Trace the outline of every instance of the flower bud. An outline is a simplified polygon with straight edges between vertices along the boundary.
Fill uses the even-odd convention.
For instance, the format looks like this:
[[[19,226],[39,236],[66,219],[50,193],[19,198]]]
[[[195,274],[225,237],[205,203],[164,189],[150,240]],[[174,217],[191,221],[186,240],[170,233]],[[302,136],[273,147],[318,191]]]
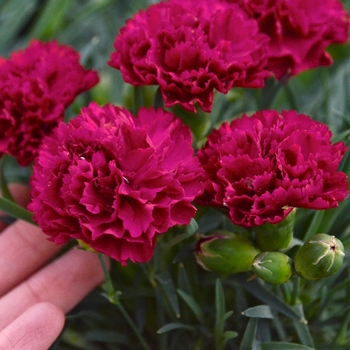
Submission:
[[[229,274],[247,271],[251,270],[251,264],[255,256],[260,252],[252,243],[249,239],[227,231],[216,231],[217,234],[205,237],[198,241],[196,248],[196,253],[195,253],[197,261],[203,268],[209,271],[218,273]]]
[[[293,237],[293,231],[295,220],[296,208],[294,208],[286,217],[284,220],[279,223],[275,224],[271,224],[267,222],[260,226],[255,226],[256,239],[260,247],[264,251],[274,251],[287,249],[291,242]]]
[[[308,280],[314,280],[334,275],[341,268],[344,257],[344,248],[342,242],[333,236],[325,234],[316,234],[308,240],[306,242],[299,250],[296,255],[294,261],[294,266],[297,273],[302,277]]]
[[[292,266],[292,260],[286,255],[280,252],[264,252],[257,255],[253,261],[252,265],[252,269],[255,274],[262,279],[267,282],[273,284],[282,284],[288,281],[291,277],[293,273]]]

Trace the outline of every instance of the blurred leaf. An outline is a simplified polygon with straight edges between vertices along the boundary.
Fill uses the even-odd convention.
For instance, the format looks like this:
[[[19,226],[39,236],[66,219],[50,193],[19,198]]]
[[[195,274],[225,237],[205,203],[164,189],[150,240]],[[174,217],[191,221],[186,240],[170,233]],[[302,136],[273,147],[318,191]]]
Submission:
[[[248,323],[240,346],[239,350],[255,350],[254,348],[254,344],[257,330],[257,326],[258,320],[255,318],[251,318]]]
[[[315,349],[310,347],[298,344],[281,342],[270,342],[268,343],[263,343],[261,344],[262,350],[315,350]]]
[[[227,341],[233,337],[229,337],[238,333],[235,332],[230,332],[225,337],[224,329],[227,318],[231,316],[233,312],[232,311],[226,312],[225,297],[222,285],[220,279],[217,278],[215,288],[215,302],[216,316],[214,336],[215,340],[215,349],[219,350],[224,348]]]
[[[266,318],[273,319],[273,315],[272,315],[270,307],[267,305],[260,305],[258,306],[252,307],[242,312],[242,315],[252,318]]]
[[[181,317],[180,316],[180,310],[177,296],[175,287],[171,277],[168,271],[163,271],[162,273],[154,277],[160,282],[160,283],[168,299],[177,318]]]
[[[293,320],[293,324],[297,332],[297,334],[302,344],[310,347],[314,348],[314,342],[310,333],[309,327],[308,326],[306,322],[300,322]],[[297,304],[292,307],[297,311],[297,313],[300,315],[301,319],[305,319],[303,308],[302,304]]]
[[[35,0],[26,1],[20,0],[8,0],[0,4],[0,30],[1,34],[0,39],[0,54],[3,55],[5,54],[3,47],[8,46],[19,33],[23,28],[26,23],[33,14],[36,9],[37,5],[37,1]]]
[[[305,322],[305,319],[301,318],[299,314],[290,306],[288,305],[278,297],[261,284],[256,280],[247,281],[247,274],[238,274],[234,277],[233,282],[236,283],[244,288],[254,296],[268,305],[273,309],[280,312],[285,315],[296,321],[301,322]]]
[[[179,329],[183,329],[191,331],[193,331],[195,328],[192,326],[187,325],[182,323],[178,323],[174,322],[175,323],[170,323],[160,328],[157,332],[159,334],[165,333],[174,330]]]
[[[197,319],[200,323],[204,323],[204,316],[202,308],[200,307],[193,297],[190,296],[186,293],[179,289],[177,291],[180,296],[193,312]]]
[[[29,35],[36,38],[43,40],[51,39],[62,26],[63,28],[66,13],[68,13],[71,6],[72,6],[73,2],[69,0],[47,0],[40,14],[39,19],[35,24],[31,31]]]

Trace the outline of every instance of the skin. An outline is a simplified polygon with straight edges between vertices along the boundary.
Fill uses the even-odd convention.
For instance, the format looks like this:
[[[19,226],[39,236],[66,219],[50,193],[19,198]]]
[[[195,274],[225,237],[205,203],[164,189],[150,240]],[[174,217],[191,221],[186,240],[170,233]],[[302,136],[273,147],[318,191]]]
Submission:
[[[72,249],[57,259],[50,262],[62,247],[48,241],[42,231],[37,227],[19,220],[10,225],[0,222],[0,346],[0,350],[46,350],[55,340],[63,329],[65,319],[64,314],[68,312],[93,289],[104,281],[103,273],[100,263],[96,254],[76,249]],[[24,206],[29,200],[28,189],[22,185],[12,185],[11,191],[16,201]]]

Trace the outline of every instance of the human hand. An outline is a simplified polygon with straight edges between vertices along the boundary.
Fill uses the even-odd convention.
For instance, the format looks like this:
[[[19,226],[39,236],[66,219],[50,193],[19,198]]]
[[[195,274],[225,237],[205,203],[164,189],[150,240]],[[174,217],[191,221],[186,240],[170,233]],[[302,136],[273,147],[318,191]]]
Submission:
[[[103,281],[103,272],[96,254],[74,249],[69,251],[51,263],[48,261],[55,256],[62,247],[48,241],[42,231],[37,227],[19,220],[10,225],[0,222],[0,350],[46,350],[55,340],[62,330],[64,323],[64,314],[70,310],[94,288]],[[14,197],[21,205],[25,205],[29,198],[27,189],[22,185],[16,185],[11,188]]]

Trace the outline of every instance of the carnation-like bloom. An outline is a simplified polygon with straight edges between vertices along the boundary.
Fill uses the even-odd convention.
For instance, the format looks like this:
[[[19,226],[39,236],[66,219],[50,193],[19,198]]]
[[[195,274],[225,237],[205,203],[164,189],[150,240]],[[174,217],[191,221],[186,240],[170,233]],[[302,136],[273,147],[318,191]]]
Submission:
[[[298,0],[289,1],[283,0],[225,0],[228,2],[235,4],[239,3],[242,7],[246,9],[250,16],[258,21],[261,32],[266,34],[270,37],[270,41],[268,45],[268,63],[267,67],[279,80],[287,73],[292,76],[311,68],[330,65],[333,61],[329,53],[325,51],[326,47],[333,43],[344,43],[348,41],[349,23],[349,17],[342,5],[341,1],[337,0]]]
[[[0,58],[0,154],[5,153],[15,156],[21,165],[25,166],[32,162],[37,153],[43,137],[52,131],[64,117],[64,111],[67,106],[72,103],[78,94],[89,89],[98,82],[97,73],[91,70],[86,70],[79,64],[79,53],[68,46],[60,45],[55,41],[44,43],[33,39],[26,49],[12,53],[9,59]]]
[[[127,258],[134,262],[146,262],[152,257],[157,235],[165,232],[171,227],[177,224],[186,225],[194,217],[196,210],[191,202],[204,189],[201,180],[203,173],[197,158],[193,156],[192,137],[189,128],[171,114],[162,110],[140,109],[138,117],[134,117],[125,109],[109,105],[100,107],[92,102],[88,107],[83,109],[80,115],[72,119],[68,124],[60,123],[51,136],[46,137],[34,165],[31,181],[32,191],[32,201],[28,208],[34,213],[34,219],[51,240],[59,244],[67,242],[71,238],[81,240],[97,251],[104,253],[126,265]]]
[[[258,33],[258,26],[255,20],[251,19],[238,5],[230,5],[224,2],[214,4],[210,1],[197,1],[191,0],[185,1],[175,0],[167,3],[163,2],[152,5],[147,9],[139,12],[121,29],[115,40],[114,47],[116,51],[111,54],[109,65],[120,70],[124,80],[136,86],[147,85],[159,85],[166,106],[170,107],[175,104],[179,104],[189,111],[195,111],[195,100],[203,110],[209,112],[212,106],[214,88],[222,93],[226,93],[233,87],[263,87],[265,78],[271,74],[264,69],[266,62],[266,43],[268,39],[266,35]]]
[[[284,219],[294,207],[317,209],[326,209],[334,207],[348,195],[348,181],[345,173],[337,171],[340,162],[347,148],[342,142],[331,144],[331,133],[327,126],[295,111],[284,111],[280,114],[276,111],[265,110],[250,117],[245,115],[241,118],[233,120],[230,124],[226,123],[209,135],[207,143],[196,153],[207,175],[205,191],[196,201],[201,204],[219,207],[227,209],[229,217],[235,224],[248,227],[263,224],[264,222],[277,223]]]

